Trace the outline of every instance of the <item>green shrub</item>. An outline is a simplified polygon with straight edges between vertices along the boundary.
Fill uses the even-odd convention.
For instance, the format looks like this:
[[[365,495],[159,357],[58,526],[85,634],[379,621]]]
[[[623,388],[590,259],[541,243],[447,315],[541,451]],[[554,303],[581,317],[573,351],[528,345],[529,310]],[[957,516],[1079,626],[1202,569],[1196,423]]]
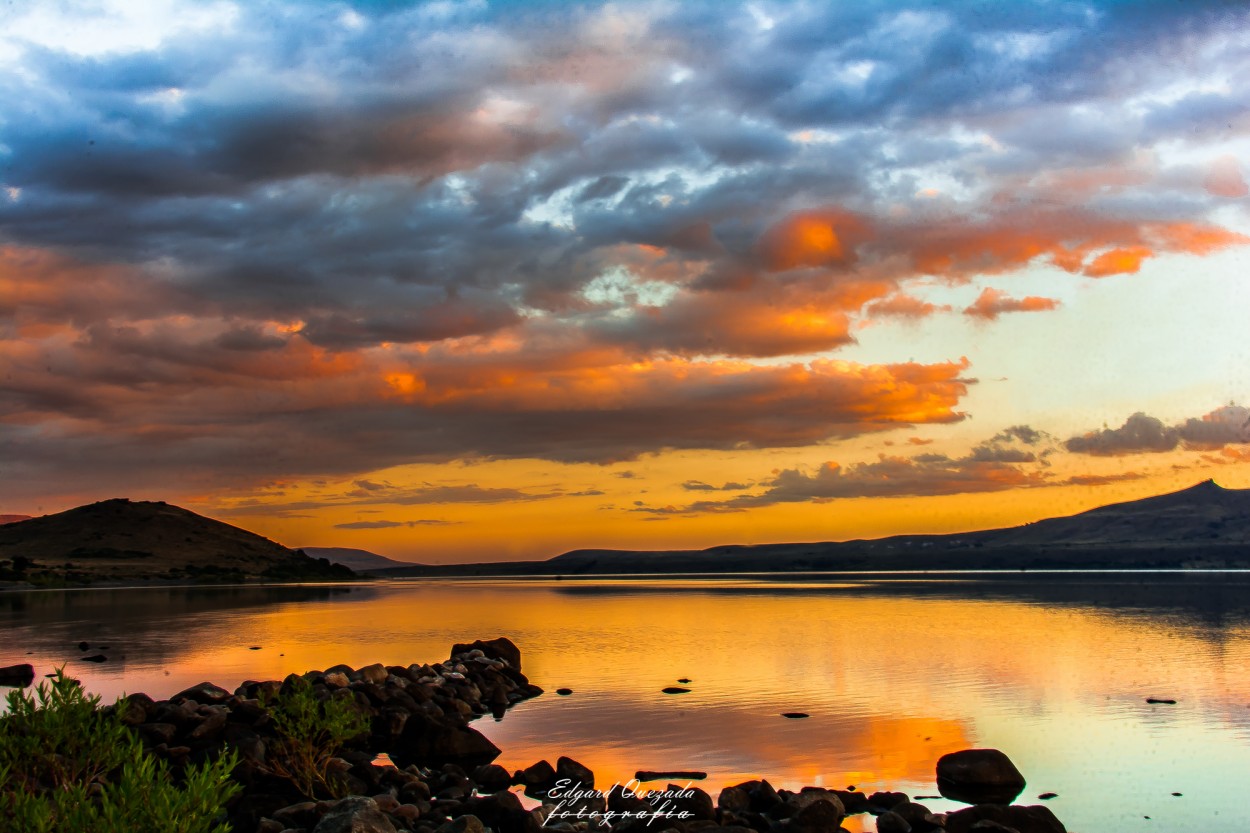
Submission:
[[[346,794],[347,788],[341,775],[332,771],[331,762],[346,742],[369,731],[369,721],[352,698],[333,696],[324,700],[319,699],[310,682],[295,677],[283,693],[264,699],[278,738],[267,745],[269,767],[277,774],[288,779],[308,798],[341,797]]]
[[[5,818],[11,833],[149,833],[225,833],[229,828],[221,820],[224,804],[241,789],[230,777],[238,759],[234,752],[207,765],[187,767],[183,786],[177,786],[166,763],[145,754],[140,740],[113,715],[100,712],[98,696],[86,696],[79,684],[59,671],[50,682],[40,683],[33,696],[20,689],[7,694],[8,712],[0,721],[0,818]]]

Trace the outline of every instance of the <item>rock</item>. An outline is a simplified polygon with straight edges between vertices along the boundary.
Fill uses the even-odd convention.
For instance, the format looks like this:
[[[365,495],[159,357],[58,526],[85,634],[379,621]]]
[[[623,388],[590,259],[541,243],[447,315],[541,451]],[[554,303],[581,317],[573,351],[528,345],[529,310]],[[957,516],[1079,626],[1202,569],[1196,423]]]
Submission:
[[[355,796],[338,801],[320,820],[313,829],[313,833],[396,833],[396,829],[389,819],[380,811],[375,801],[370,798]]]
[[[477,640],[470,644],[457,643],[451,648],[451,655],[456,656],[469,653],[474,650],[479,650],[486,656],[503,660],[509,664],[513,670],[521,669],[521,656],[519,648],[506,637],[500,637],[490,640]]]
[[[395,813],[400,806],[400,802],[393,796],[389,793],[381,793],[372,797],[381,812],[389,814]]]
[[[851,788],[847,790],[834,790],[842,802],[846,813],[851,814],[863,813],[869,811],[869,803],[866,795]]]
[[[511,777],[505,768],[496,764],[487,764],[475,768],[472,773],[472,779],[478,786],[480,792],[491,793],[508,789],[511,783]]]
[[[461,805],[459,812],[476,816],[482,823],[497,833],[541,833],[540,823],[524,808],[516,794],[509,791],[501,791],[491,795],[471,799]]]
[[[447,718],[436,718],[423,711],[413,711],[405,722],[402,734],[387,751],[397,766],[401,768],[414,764],[429,766],[451,762],[475,765],[489,763],[500,755],[500,750],[482,734],[467,726],[453,723]]]
[[[556,780],[569,779],[571,789],[580,784],[581,788],[588,789],[594,789],[595,774],[587,767],[568,757],[562,756],[557,760],[556,771]]]
[[[810,716],[808,713],[798,712],[784,712],[786,713],[781,713],[781,717],[789,719],[800,719],[807,718]]]
[[[691,691],[691,689],[677,686],[669,686],[662,689],[662,693],[669,694],[676,694],[687,693]]]
[[[386,681],[389,673],[384,665],[380,663],[376,663],[361,668],[358,672],[364,681],[375,685],[381,684]]]
[[[171,700],[186,699],[192,700],[198,703],[215,705],[224,702],[231,695],[226,690],[209,682],[203,682],[186,689],[170,698]]]
[[[569,688],[558,688],[556,691],[557,695],[566,696],[573,694],[573,690]]]
[[[687,684],[692,682],[692,680],[688,678],[682,678],[677,680],[677,682],[683,684]]]
[[[149,711],[153,705],[151,698],[144,694],[136,694],[125,697],[117,702],[117,711],[120,722],[131,727],[147,722]]]
[[[448,821],[436,828],[436,833],[485,833],[486,829],[481,820],[472,814],[468,814]]]
[[[32,664],[19,664],[0,668],[0,686],[25,688],[33,683],[35,674]]]
[[[90,646],[88,642],[84,641],[79,641],[78,646],[79,650],[84,652],[88,650]]]
[[[887,811],[876,817],[876,826],[878,833],[911,833],[911,825],[900,815],[892,811]]]
[[[837,833],[844,815],[842,806],[836,797],[823,797],[809,803],[791,817],[791,827],[804,833]]]
[[[941,795],[949,799],[971,804],[1009,804],[1021,793],[1026,783],[1025,779],[1005,753],[995,749],[968,749],[941,756],[936,766],[937,784]]]
[[[725,787],[719,794],[717,804],[719,809],[735,813],[743,813],[750,810],[750,798],[746,790],[739,787]]]
[[[150,745],[168,744],[172,742],[177,732],[177,728],[174,724],[157,722],[138,724],[137,729],[141,737]]]
[[[546,799],[549,793],[555,786],[557,778],[556,770],[545,759],[531,765],[520,772],[520,783],[524,788],[525,794],[533,798]]]
[[[781,797],[767,780],[754,780],[735,785],[734,789],[746,791],[750,801],[750,811],[757,813],[765,813],[782,803]]]
[[[969,833],[978,822],[986,821],[995,823],[1022,833],[1066,833],[1066,829],[1048,808],[1041,805],[1021,806],[1015,805],[1009,806],[990,804],[982,804],[947,814],[945,828],[948,833]]]
[[[669,783],[665,791],[671,794],[682,792],[689,792],[689,796],[681,795],[661,800],[670,803],[675,813],[684,814],[676,818],[687,823],[701,821],[715,820],[716,814],[715,805],[709,793],[697,788],[687,788],[681,785]]]
[[[890,811],[903,819],[915,833],[925,833],[942,829],[942,824],[938,817],[931,813],[927,807],[914,801],[905,801],[894,806]]]
[[[909,800],[907,795],[901,792],[879,791],[868,796],[867,801],[870,806],[869,811],[874,807],[883,810],[891,810],[896,806]]]
[[[101,663],[107,661],[107,656],[100,654],[93,654],[93,655],[82,657],[81,660],[90,662]]]
[[[272,813],[272,819],[281,823],[286,827],[296,827],[301,828],[310,827],[316,824],[318,820],[317,807],[317,801],[304,801],[278,809]]]
[[[1178,700],[1166,698],[1156,698],[1150,697],[1145,699],[1148,704],[1162,704],[1175,705]]]
[[[1059,794],[1052,792],[1045,792],[1038,795],[1038,799],[1043,800],[1049,800],[1055,798]]]

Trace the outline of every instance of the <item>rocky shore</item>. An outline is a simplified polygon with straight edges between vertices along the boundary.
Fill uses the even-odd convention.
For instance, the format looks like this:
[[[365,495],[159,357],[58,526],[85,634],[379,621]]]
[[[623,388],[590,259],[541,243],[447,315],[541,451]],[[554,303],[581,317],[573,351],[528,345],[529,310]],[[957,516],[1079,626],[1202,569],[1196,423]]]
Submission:
[[[232,776],[244,789],[228,806],[229,822],[237,833],[521,833],[598,831],[602,833],[717,833],[839,833],[846,815],[871,814],[880,833],[971,832],[1064,833],[1065,828],[1045,806],[1011,806],[1025,781],[1000,751],[970,750],[943,757],[936,769],[942,794],[971,805],[954,813],[936,813],[902,793],[804,788],[797,792],[775,789],[764,779],[723,788],[717,797],[686,783],[639,789],[637,784],[597,784],[594,773],[570,757],[538,762],[512,774],[493,762],[501,751],[468,724],[487,712],[500,717],[510,705],[543,693],[522,674],[520,650],[503,638],[454,645],[449,660],[431,665],[334,667],[276,681],[245,682],[232,692],[205,682],[159,702],[142,694],[130,695],[115,706],[122,721],[140,735],[148,751],[178,770],[234,752],[240,761]],[[319,702],[351,703],[353,711],[367,718],[368,729],[342,746],[325,763],[336,795],[311,795],[297,786],[278,750],[286,750],[270,705],[298,688]],[[512,787],[519,787],[532,801],[524,803]]]

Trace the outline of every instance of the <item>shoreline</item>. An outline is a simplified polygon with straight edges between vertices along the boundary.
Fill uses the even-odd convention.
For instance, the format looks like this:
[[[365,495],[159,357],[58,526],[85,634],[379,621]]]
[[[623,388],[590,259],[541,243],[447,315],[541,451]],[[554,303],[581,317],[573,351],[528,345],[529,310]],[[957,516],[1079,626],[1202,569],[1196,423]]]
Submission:
[[[650,771],[646,798],[619,784],[596,787],[594,773],[571,757],[539,762],[512,773],[492,762],[502,751],[469,724],[486,713],[501,719],[511,706],[544,693],[521,673],[521,651],[506,637],[455,644],[445,662],[405,666],[338,666],[272,681],[245,681],[232,692],[210,683],[197,684],[164,701],[134,693],[103,709],[140,736],[148,754],[167,762],[176,774],[233,753],[240,757],[232,777],[244,790],[227,805],[234,833],[328,833],[351,830],[378,833],[538,833],[545,829],[567,832],[651,833],[731,830],[735,833],[837,833],[846,815],[871,814],[882,833],[938,831],[999,830],[993,823],[1024,833],[1063,833],[1064,827],[1044,805],[1010,805],[1024,786],[1023,776],[1010,795],[973,785],[962,797],[943,791],[943,796],[972,805],[943,815],[902,793],[824,789],[778,790],[762,779],[723,788],[715,798],[697,786],[666,783],[666,776],[693,776],[705,773]],[[368,720],[369,730],[335,750],[325,764],[333,775],[333,789],[301,789],[286,775],[291,767],[276,750],[289,748],[274,728],[274,704],[302,688],[319,702],[348,703]],[[539,805],[527,808],[514,788]]]

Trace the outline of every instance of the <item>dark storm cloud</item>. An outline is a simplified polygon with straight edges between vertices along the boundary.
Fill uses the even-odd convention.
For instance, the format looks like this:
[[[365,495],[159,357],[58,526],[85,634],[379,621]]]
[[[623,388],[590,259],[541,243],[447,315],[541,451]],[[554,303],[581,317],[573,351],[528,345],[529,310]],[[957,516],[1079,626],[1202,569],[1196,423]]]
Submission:
[[[906,292],[918,274],[959,282],[1019,269],[1038,259],[1084,276],[1131,274],[1159,251],[1207,253],[1245,240],[1209,225],[1208,214],[1238,183],[1207,189],[1193,172],[1143,169],[1137,153],[1162,141],[1192,142],[1236,125],[1244,94],[1204,83],[1248,73],[1244,10],[1225,4],[690,4],[406,5],[238,4],[233,19],[167,33],[149,49],[103,46],[89,56],[0,34],[13,62],[0,67],[0,460],[34,492],[70,481],[204,487],[197,465],[233,483],[263,474],[355,474],[408,461],[517,456],[609,462],[669,448],[785,447],[902,424],[957,421],[967,382],[939,355],[905,369],[814,366],[792,357],[848,345],[861,318],[892,315],[920,319],[943,309]],[[1177,441],[1214,448],[1213,428],[1196,425]],[[592,290],[608,275],[634,284],[606,300]],[[1002,298],[983,317],[1046,304]],[[965,198],[926,194],[935,180],[969,190]],[[845,490],[872,473],[847,471],[830,480]],[[918,463],[935,484],[954,463]],[[629,381],[618,398],[610,379]]]
[[[1179,433],[1176,428],[1165,425],[1160,419],[1139,412],[1128,417],[1124,424],[1116,428],[1106,428],[1069,439],[1065,444],[1068,451],[1099,456],[1116,456],[1128,454],[1172,451],[1180,442]]]
[[[1178,424],[1169,426],[1159,419],[1141,412],[1133,414],[1119,428],[1105,428],[1069,439],[1065,444],[1068,451],[1099,456],[1118,456],[1140,453],[1154,453],[1171,451],[1181,446],[1195,450],[1216,450],[1228,445],[1250,443],[1250,409],[1231,403],[1197,418],[1189,418]]]

